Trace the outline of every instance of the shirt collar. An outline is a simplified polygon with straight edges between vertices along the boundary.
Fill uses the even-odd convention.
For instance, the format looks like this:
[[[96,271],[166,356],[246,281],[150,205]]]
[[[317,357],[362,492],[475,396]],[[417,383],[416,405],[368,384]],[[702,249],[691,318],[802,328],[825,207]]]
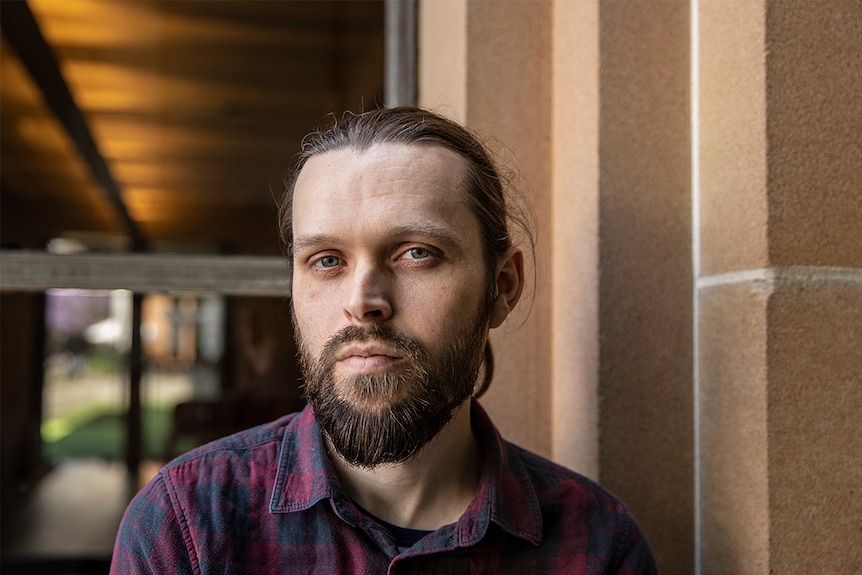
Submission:
[[[326,454],[326,447],[315,419],[312,407],[308,405],[288,426],[283,437],[270,508],[271,513],[280,513],[306,510],[322,499],[331,498],[336,490],[340,492],[340,487],[329,464]]]
[[[460,531],[459,535],[463,544],[473,544],[485,534],[490,520],[512,535],[538,544],[542,537],[542,522],[539,502],[531,479],[518,452],[504,440],[483,408],[474,399],[471,410],[471,420],[474,433],[486,457],[484,473],[476,496],[459,521]],[[470,529],[471,520],[475,522],[474,528]]]
[[[491,521],[512,535],[538,544],[542,536],[541,512],[533,484],[519,455],[501,436],[482,407],[474,400],[471,407],[471,422],[478,442],[485,454],[485,467],[477,494],[455,526],[460,545],[476,544],[486,533]],[[283,439],[270,507],[271,513],[282,513],[306,510],[321,500],[329,498],[343,520],[355,525],[357,520],[352,505],[344,505],[348,498],[336,477],[326,455],[326,447],[311,407],[307,406],[290,424]]]

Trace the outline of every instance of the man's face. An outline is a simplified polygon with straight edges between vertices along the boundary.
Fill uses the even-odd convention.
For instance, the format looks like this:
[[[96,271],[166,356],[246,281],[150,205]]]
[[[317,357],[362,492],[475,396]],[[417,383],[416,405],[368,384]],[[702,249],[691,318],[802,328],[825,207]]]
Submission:
[[[336,450],[350,463],[366,466],[403,461],[413,455],[440,431],[456,408],[471,395],[481,362],[491,305],[478,220],[466,204],[463,182],[465,167],[460,157],[442,147],[433,145],[379,144],[362,153],[345,148],[309,158],[297,179],[293,201],[293,313],[308,395],[319,423]]]

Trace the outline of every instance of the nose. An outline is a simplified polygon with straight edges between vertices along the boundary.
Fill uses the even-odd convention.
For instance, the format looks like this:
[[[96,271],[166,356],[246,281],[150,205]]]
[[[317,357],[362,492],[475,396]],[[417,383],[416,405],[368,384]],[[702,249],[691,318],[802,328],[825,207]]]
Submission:
[[[348,319],[356,323],[380,323],[389,320],[392,315],[392,304],[390,300],[389,283],[386,271],[379,269],[376,265],[369,263],[363,263],[356,266],[351,277],[344,306],[344,312]]]

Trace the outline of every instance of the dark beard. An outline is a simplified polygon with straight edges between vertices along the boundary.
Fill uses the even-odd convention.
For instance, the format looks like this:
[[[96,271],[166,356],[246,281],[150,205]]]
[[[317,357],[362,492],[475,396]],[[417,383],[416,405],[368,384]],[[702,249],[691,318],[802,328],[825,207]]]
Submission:
[[[415,455],[436,436],[451,419],[455,409],[471,397],[482,363],[487,324],[490,311],[487,303],[470,327],[453,339],[439,358],[432,357],[416,339],[395,332],[389,325],[349,326],[340,331],[327,342],[319,357],[313,357],[305,345],[298,327],[296,333],[301,365],[305,378],[305,397],[312,406],[319,426],[339,455],[352,465],[369,468],[406,461]],[[347,342],[372,340],[384,343],[407,360],[392,370],[381,374],[363,374],[344,377],[334,375],[335,355]]]

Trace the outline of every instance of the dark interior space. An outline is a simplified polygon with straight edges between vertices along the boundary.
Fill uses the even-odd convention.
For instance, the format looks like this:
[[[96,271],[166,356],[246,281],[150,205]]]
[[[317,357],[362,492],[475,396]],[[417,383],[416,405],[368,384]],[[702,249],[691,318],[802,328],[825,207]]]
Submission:
[[[383,0],[247,1],[32,0],[0,3],[0,278],[10,270],[13,256],[50,277],[40,289],[4,286],[0,295],[0,468],[2,573],[107,573],[115,531],[128,500],[164,461],[193,446],[302,407],[286,289],[261,293],[230,287],[241,284],[248,269],[265,264],[286,274],[277,237],[275,200],[303,136],[330,113],[375,107],[382,101],[384,56]],[[80,257],[141,254],[152,257],[139,271],[149,289],[130,288],[127,269],[110,264],[88,276],[98,280],[94,289],[83,289],[38,254],[79,262]],[[234,258],[236,279],[213,291],[192,279],[181,289],[169,285],[183,259],[160,269],[161,258]]]

